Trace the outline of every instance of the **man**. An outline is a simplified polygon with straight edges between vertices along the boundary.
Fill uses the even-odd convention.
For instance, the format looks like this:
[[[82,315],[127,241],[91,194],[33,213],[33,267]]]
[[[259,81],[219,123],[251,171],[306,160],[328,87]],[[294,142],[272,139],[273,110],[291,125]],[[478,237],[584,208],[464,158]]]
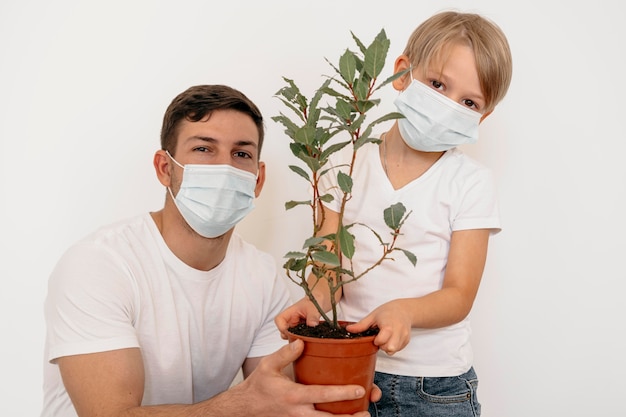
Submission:
[[[304,349],[300,341],[285,346],[273,323],[274,316],[290,304],[284,282],[277,277],[274,260],[234,234],[234,226],[253,208],[253,200],[261,193],[265,178],[265,164],[259,160],[264,134],[263,119],[258,109],[246,96],[228,86],[193,86],[174,99],[164,115],[160,147],[153,159],[158,180],[167,188],[164,207],[160,211],[144,214],[101,229],[69,248],[51,274],[45,308],[47,327],[43,417],[220,416],[321,416],[325,414],[314,410],[313,403],[357,398],[365,394],[362,386],[306,386],[294,383],[283,371]],[[239,369],[243,369],[244,381],[232,388],[228,388]]]

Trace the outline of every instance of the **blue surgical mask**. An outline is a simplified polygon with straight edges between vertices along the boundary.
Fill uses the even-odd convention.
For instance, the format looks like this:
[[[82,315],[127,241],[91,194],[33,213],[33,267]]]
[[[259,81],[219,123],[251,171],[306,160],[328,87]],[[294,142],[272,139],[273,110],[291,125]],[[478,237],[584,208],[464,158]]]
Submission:
[[[476,143],[478,136],[478,128],[481,118],[481,114],[459,104],[414,78],[408,88],[401,92],[395,100],[395,104],[399,111],[406,118],[398,119],[398,125],[401,136],[407,145],[413,149],[425,152],[432,152],[445,151],[462,144]]]
[[[255,190],[257,177],[253,174],[228,165],[194,164],[181,165],[166,151],[169,157],[178,165],[183,168],[183,178],[177,194],[174,198],[170,187],[168,190],[182,216],[192,229],[202,236],[208,238],[214,238],[222,235],[232,228],[248,214],[254,207]]]

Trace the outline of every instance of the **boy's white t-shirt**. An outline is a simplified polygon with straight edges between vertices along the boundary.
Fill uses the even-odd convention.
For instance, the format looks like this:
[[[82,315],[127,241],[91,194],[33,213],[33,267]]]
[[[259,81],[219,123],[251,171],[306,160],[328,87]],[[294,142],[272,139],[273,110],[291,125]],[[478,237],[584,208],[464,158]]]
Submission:
[[[403,227],[396,246],[411,251],[418,259],[414,267],[402,252],[393,253],[394,261],[386,261],[359,280],[344,286],[340,305],[344,321],[359,321],[380,305],[395,299],[420,297],[442,288],[452,231],[471,229],[492,229],[492,234],[501,230],[494,182],[490,171],[455,148],[448,151],[423,175],[400,189],[394,190],[383,169],[379,153],[379,145],[368,144],[359,149],[356,164],[352,175],[353,183],[351,199],[347,203],[344,224],[356,222],[371,226],[387,242],[391,241],[390,228],[384,223],[383,210],[395,203],[402,202],[411,213]],[[412,329],[411,340],[407,347],[391,356],[380,351],[377,361],[377,371],[398,375],[435,377],[460,375],[471,368],[473,357],[470,341],[470,322],[468,317],[457,324],[437,329]],[[376,238],[367,228],[356,225],[349,230],[355,235],[356,251],[353,259],[356,274],[378,261],[383,249]],[[339,211],[338,187],[333,187],[337,177],[332,172],[323,179],[323,184],[336,198],[326,205],[334,211]],[[341,161],[349,162],[348,147],[330,162],[339,168]]]
[[[55,359],[63,356],[137,347],[141,349],[145,370],[145,387],[142,405],[181,403],[190,404],[210,398],[227,389],[246,358],[268,355],[284,345],[273,321],[274,316],[290,305],[289,293],[283,280],[277,276],[274,259],[244,241],[235,232],[232,236],[225,259],[212,271],[200,271],[187,266],[169,250],[150,215],[146,214],[103,228],[70,248],[59,261],[50,278],[45,310],[48,331],[46,340],[44,372],[44,409],[41,417],[75,417],[76,413],[64,388]]]

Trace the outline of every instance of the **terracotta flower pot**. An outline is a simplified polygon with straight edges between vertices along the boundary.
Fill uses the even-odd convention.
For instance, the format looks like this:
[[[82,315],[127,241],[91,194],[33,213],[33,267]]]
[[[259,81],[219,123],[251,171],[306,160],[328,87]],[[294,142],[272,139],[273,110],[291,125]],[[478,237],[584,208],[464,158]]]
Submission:
[[[288,336],[289,342],[299,338],[305,342],[303,354],[294,362],[294,375],[297,382],[309,385],[336,385],[353,384],[363,386],[367,392],[362,398],[355,400],[316,404],[315,409],[336,414],[350,414],[368,410],[370,394],[373,383],[378,348],[373,342],[375,335],[346,339],[330,339],[301,336],[289,332]]]

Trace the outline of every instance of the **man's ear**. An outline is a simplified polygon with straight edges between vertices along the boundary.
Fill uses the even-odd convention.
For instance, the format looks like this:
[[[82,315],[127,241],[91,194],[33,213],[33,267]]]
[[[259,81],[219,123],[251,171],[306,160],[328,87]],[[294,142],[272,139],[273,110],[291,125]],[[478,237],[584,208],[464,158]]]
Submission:
[[[168,187],[171,185],[170,162],[170,158],[163,149],[156,151],[153,159],[153,163],[156,173],[158,179],[164,187]]]
[[[493,111],[494,110],[490,110],[490,111],[483,114],[480,119],[479,123],[483,123],[481,122],[490,115]]]
[[[259,197],[265,181],[265,163],[261,161],[259,161],[257,180],[255,190],[255,197]]]
[[[396,74],[407,70],[411,68],[411,64],[410,60],[407,55],[401,54],[396,60],[394,64],[394,74]],[[398,91],[402,91],[409,85],[411,81],[411,77],[409,73],[406,74],[396,79],[392,82],[392,86]]]

